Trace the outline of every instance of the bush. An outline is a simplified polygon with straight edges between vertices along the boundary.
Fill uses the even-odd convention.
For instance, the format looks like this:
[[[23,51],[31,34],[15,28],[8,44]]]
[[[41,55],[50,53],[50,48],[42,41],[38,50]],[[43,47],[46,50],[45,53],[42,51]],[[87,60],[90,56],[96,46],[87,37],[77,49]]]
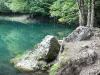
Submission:
[[[58,0],[56,1],[55,1],[53,5],[52,5],[50,9],[51,9],[50,12],[52,17],[58,17],[58,21],[61,22],[69,23],[74,22],[78,19],[78,10],[77,1],[76,0],[72,1],[74,0]]]

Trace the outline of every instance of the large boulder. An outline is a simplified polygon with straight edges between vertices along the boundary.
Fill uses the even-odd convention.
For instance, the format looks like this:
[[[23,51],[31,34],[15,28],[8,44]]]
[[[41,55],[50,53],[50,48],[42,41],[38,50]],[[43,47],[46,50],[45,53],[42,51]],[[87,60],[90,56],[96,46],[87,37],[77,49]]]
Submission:
[[[65,40],[66,42],[79,41],[90,39],[90,38],[93,34],[92,35],[92,30],[88,27],[82,26],[77,27],[68,37],[67,36]]]
[[[42,70],[46,70],[49,65],[49,63],[50,63],[54,60],[55,60],[59,52],[60,48],[60,46],[58,42],[54,36],[48,35],[42,40],[42,42],[36,45],[34,50],[27,53],[21,58],[23,59],[21,59],[17,62],[15,62],[15,67],[20,70],[23,71],[33,71]]]

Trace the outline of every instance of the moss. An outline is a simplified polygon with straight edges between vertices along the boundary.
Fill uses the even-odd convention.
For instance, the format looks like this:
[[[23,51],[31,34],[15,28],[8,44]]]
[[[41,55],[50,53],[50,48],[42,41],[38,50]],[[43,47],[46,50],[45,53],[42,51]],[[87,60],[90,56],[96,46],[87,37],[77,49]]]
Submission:
[[[56,64],[54,64],[51,68],[49,72],[49,75],[55,75],[55,74],[57,70],[60,66],[57,62]]]
[[[20,59],[21,61],[22,57],[23,56],[20,55],[16,56],[16,57],[11,59],[10,62],[10,63],[14,63],[15,65]]]
[[[15,64],[22,59],[25,55],[26,54],[29,52],[27,51],[22,54],[20,54],[10,60],[10,63],[14,63]]]
[[[37,49],[38,47],[38,45],[35,45],[34,48]]]
[[[55,35],[56,40],[58,40],[60,39],[56,36]]]

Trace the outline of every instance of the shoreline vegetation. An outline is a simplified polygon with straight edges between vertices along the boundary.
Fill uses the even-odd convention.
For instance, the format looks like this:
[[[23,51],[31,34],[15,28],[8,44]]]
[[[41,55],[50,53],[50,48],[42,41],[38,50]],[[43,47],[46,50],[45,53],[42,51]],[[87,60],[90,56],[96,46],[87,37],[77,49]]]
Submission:
[[[41,15],[33,15],[22,13],[14,13],[16,14],[12,13],[13,14],[5,13],[3,14],[2,12],[0,15],[0,19],[1,21],[5,21],[18,22],[24,24],[28,24],[26,25],[31,24],[42,24],[40,23],[46,24],[50,24],[48,23],[52,24],[63,25],[67,27],[76,28],[78,26],[78,22],[74,23],[75,22],[71,23],[63,23],[59,22],[57,17],[52,17],[49,15],[45,16]]]

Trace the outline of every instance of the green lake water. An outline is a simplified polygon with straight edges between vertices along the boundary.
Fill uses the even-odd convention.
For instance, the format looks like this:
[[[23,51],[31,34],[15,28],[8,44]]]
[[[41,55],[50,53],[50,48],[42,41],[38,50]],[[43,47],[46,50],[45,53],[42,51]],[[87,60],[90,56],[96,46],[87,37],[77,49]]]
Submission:
[[[61,39],[65,36],[66,36],[73,31],[74,28],[70,26],[64,25],[47,24],[25,24],[13,22],[4,21],[0,21],[0,75],[19,75],[21,72],[17,70],[13,67],[14,65],[10,63],[10,59],[14,58],[16,56],[21,55],[26,52],[33,49],[34,48],[34,44],[35,45],[41,41],[46,35],[54,35],[57,39]]]

